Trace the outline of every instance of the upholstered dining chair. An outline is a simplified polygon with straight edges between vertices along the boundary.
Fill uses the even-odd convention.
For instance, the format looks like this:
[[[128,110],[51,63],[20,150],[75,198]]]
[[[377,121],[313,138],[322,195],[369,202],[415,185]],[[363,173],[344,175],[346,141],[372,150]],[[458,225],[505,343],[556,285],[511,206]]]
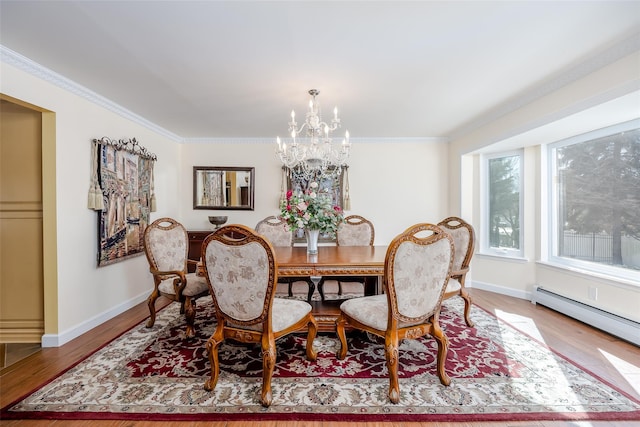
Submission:
[[[465,287],[465,281],[466,277],[474,251],[475,241],[475,233],[473,227],[461,218],[452,216],[441,221],[438,225],[447,231],[453,237],[455,252],[451,278],[448,283],[444,298],[445,300],[456,296],[462,297],[464,301],[464,318],[467,326],[472,327],[475,325],[470,318],[470,312],[472,301]]]
[[[276,339],[296,331],[307,329],[306,355],[309,360],[316,361],[316,353],[312,347],[317,331],[317,323],[311,311],[311,305],[304,301],[275,297],[275,290],[277,279],[277,266],[272,247],[268,240],[248,227],[241,225],[228,225],[220,228],[205,238],[202,250],[202,258],[204,263],[205,277],[212,295],[217,323],[216,328],[206,344],[211,370],[211,377],[205,381],[205,389],[211,392],[216,386],[220,371],[218,347],[227,338],[246,343],[260,343],[262,350],[263,366],[261,404],[267,408],[272,402],[271,381],[276,361]]]
[[[398,379],[399,344],[402,339],[413,339],[428,335],[432,336],[437,342],[437,374],[442,384],[446,386],[451,383],[444,366],[448,349],[448,340],[439,324],[439,312],[444,293],[451,271],[454,251],[453,240],[449,234],[439,227],[431,224],[422,223],[412,226],[399,235],[390,243],[385,257],[384,278],[386,289],[385,294],[349,299],[340,305],[340,314],[337,320],[337,332],[340,342],[340,348],[337,355],[338,359],[345,359],[347,352],[347,344],[345,332],[346,323],[356,329],[362,330],[383,338],[386,361],[390,382],[388,395],[391,403],[398,403],[400,396]]]
[[[269,216],[258,222],[255,228],[256,232],[262,235],[275,247],[293,246],[293,232],[287,229],[285,221],[275,216]],[[278,277],[278,283],[288,284],[288,296],[293,298],[293,283],[301,281],[307,282],[308,290],[307,302],[311,302],[312,297],[315,290],[315,285],[309,277]]]
[[[336,244],[339,246],[373,246],[375,237],[375,229],[372,222],[362,216],[356,215],[346,216],[343,222],[339,224],[336,233]],[[318,283],[318,290],[323,301],[325,300],[324,287],[325,279],[336,280],[338,284],[338,296],[343,295],[342,282],[354,282],[361,283],[364,287],[366,279],[363,277],[355,277],[351,276],[339,277],[325,277]]]
[[[188,260],[189,241],[187,232],[183,225],[171,218],[159,218],[145,228],[143,240],[144,248],[154,282],[154,288],[148,299],[148,306],[150,314],[146,327],[150,328],[154,325],[156,317],[155,303],[159,296],[163,296],[181,305],[180,312],[185,314],[186,322],[186,337],[191,338],[196,334],[194,325],[196,299],[210,294],[205,278],[194,273],[187,273],[188,263],[197,264],[196,260]]]

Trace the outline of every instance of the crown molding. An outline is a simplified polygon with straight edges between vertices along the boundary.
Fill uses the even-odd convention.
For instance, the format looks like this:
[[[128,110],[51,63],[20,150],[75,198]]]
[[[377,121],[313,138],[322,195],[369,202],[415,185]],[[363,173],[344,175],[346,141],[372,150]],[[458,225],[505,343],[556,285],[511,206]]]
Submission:
[[[0,61],[13,66],[35,77],[57,86],[86,100],[102,107],[129,120],[153,131],[175,142],[182,144],[225,144],[229,143],[238,144],[275,144],[275,138],[217,138],[213,137],[193,138],[184,138],[171,132],[140,116],[112,101],[39,64],[0,44]],[[349,139],[354,143],[447,143],[449,139],[441,137],[414,137],[410,138],[390,137],[353,137]]]
[[[399,143],[412,143],[431,144],[448,143],[450,139],[443,137],[349,137],[351,143],[359,144],[364,143],[382,143],[386,144]],[[184,138],[181,143],[190,144],[275,144],[277,139],[271,137],[269,138]],[[289,144],[294,141],[290,138],[281,138],[282,142]]]
[[[176,142],[182,142],[183,138],[159,126],[112,101],[69,79],[15,52],[0,44],[0,60],[5,63],[15,67],[31,75],[61,88],[118,115],[153,131],[167,138]]]
[[[631,36],[572,67],[560,73],[531,89],[526,91],[455,130],[447,137],[421,137],[406,138],[368,137],[350,138],[353,143],[444,143],[457,139],[510,113],[532,102],[588,75],[628,55],[640,50],[640,33],[636,33]],[[11,50],[0,44],[0,60],[38,78],[55,85],[159,134],[175,142],[193,144],[209,143],[220,144],[224,143],[245,144],[273,143],[273,138],[184,138],[163,128],[77,83]]]
[[[640,32],[634,34],[613,45],[603,49],[597,54],[583,61],[556,74],[540,84],[513,97],[508,101],[499,105],[486,113],[454,130],[449,136],[449,140],[455,140],[480,128],[539,99],[556,91],[598,70],[640,50]]]

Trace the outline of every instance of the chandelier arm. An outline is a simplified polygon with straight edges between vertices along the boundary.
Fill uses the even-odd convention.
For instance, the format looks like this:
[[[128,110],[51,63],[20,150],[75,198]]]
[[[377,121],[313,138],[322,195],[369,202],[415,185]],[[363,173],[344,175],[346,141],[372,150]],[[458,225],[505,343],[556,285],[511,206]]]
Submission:
[[[290,170],[292,174],[306,180],[340,175],[341,167],[346,166],[350,151],[350,145],[347,132],[341,145],[334,145],[331,134],[342,125],[338,117],[337,108],[334,109],[334,115],[329,123],[322,121],[320,104],[315,100],[320,91],[313,89],[308,92],[313,97],[309,104],[309,109],[305,115],[305,121],[299,126],[295,119],[295,111],[291,111],[291,120],[288,124],[291,137],[293,141],[288,148],[285,143],[281,148],[280,144],[276,150],[280,162]],[[306,134],[306,139],[300,136]]]

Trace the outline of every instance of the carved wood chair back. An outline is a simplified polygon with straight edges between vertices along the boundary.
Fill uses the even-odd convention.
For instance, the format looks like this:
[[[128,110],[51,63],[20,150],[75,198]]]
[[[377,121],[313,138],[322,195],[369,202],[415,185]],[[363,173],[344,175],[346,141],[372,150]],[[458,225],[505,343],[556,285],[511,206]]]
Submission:
[[[197,261],[188,260],[188,250],[189,244],[187,232],[183,225],[174,219],[165,217],[156,220],[146,227],[143,238],[144,249],[154,281],[154,288],[148,299],[148,305],[150,316],[146,326],[150,328],[154,325],[156,316],[155,302],[159,296],[163,296],[173,301],[181,304],[181,313],[185,314],[187,326],[186,331],[187,338],[192,338],[195,334],[194,322],[195,318],[195,300],[208,294],[209,290],[205,278],[192,273],[187,273],[187,267],[189,263],[196,264]]]
[[[449,217],[437,223],[439,226],[447,231],[452,237],[454,241],[455,253],[453,268],[453,272],[464,270],[470,267],[469,266],[473,255],[475,244],[475,232],[473,226],[461,218],[457,217]]]
[[[464,316],[466,324],[471,328],[474,324],[470,318],[470,311],[472,303],[471,298],[466,290],[465,285],[466,276],[469,270],[471,260],[474,252],[475,244],[475,235],[474,228],[467,222],[461,218],[453,216],[441,221],[438,225],[449,233],[453,238],[455,250],[454,261],[451,275],[444,298],[446,299],[458,296],[462,297],[465,303]]]
[[[293,231],[287,230],[285,221],[275,216],[269,216],[258,222],[255,228],[256,232],[262,235],[274,246],[278,247],[293,246]],[[288,287],[288,296],[293,298],[293,283],[303,281],[308,285],[307,300],[310,304],[315,289],[315,285],[309,277],[282,277],[278,279],[278,283],[286,283]]]
[[[313,344],[317,331],[317,323],[311,312],[311,305],[303,301],[275,297],[275,286],[277,279],[277,268],[272,246],[267,239],[248,227],[241,225],[228,225],[220,228],[205,238],[203,245],[203,257],[205,276],[212,295],[217,323],[215,331],[205,344],[211,367],[211,375],[204,385],[209,392],[215,388],[219,375],[218,346],[227,338],[246,343],[260,343],[262,347],[263,365],[262,391],[260,401],[263,406],[268,406],[272,403],[271,381],[276,359],[276,340],[284,335],[307,328],[306,354],[309,360],[316,360]]]
[[[269,242],[274,246],[293,246],[293,234],[291,230],[287,230],[285,221],[275,216],[269,216],[258,222],[255,228],[256,232],[266,237]]]
[[[341,344],[338,354],[339,359],[346,357],[347,347],[345,328],[347,324],[354,328],[363,330],[384,338],[385,356],[390,379],[389,398],[391,402],[398,403],[400,396],[398,380],[399,342],[404,339],[412,339],[428,335],[432,336],[437,342],[437,373],[442,384],[449,385],[450,380],[444,368],[448,347],[448,341],[439,324],[438,316],[445,289],[450,276],[454,255],[453,240],[449,234],[437,226],[424,223],[412,226],[396,237],[388,247],[385,262],[384,279],[387,291],[385,294],[352,299],[343,302],[340,307],[341,312],[337,321],[337,331]]]
[[[351,215],[346,217],[343,223],[339,224],[336,236],[337,246],[372,246],[375,238],[375,230],[372,222],[361,216],[357,215]]]
[[[372,222],[365,218],[359,215],[351,215],[346,217],[343,223],[339,224],[336,234],[336,244],[339,246],[373,246],[375,237],[375,230]],[[341,277],[331,277],[327,279],[338,281],[338,295],[343,296],[343,282],[347,282],[351,283],[356,282],[362,284],[364,290],[366,277],[343,276]],[[322,278],[318,285],[318,290],[323,301],[325,300],[325,292],[324,287],[326,279]]]

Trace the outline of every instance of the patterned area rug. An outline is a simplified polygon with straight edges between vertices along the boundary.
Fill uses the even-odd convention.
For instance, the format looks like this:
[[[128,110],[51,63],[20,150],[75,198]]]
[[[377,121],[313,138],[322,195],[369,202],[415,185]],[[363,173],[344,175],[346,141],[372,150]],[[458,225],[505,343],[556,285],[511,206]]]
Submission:
[[[388,381],[382,343],[365,334],[353,333],[349,336],[349,353],[343,362],[335,358],[339,343],[335,335],[320,335],[314,343],[319,356],[316,362],[307,361],[304,353],[305,335],[286,336],[277,342],[278,356],[273,381],[273,405],[267,409],[257,402],[261,386],[261,361],[258,347],[228,342],[220,346],[221,376],[214,392],[206,392],[202,386],[210,370],[203,345],[216,326],[210,319],[213,307],[206,303],[199,306],[196,320],[198,329],[196,338],[190,341],[183,340],[184,323],[175,303],[161,311],[153,328],[146,329],[143,322],[25,398],[3,409],[0,418],[194,420],[263,420],[426,421],[607,420],[640,420],[640,403],[600,380],[476,306],[471,310],[476,327],[467,329],[461,317],[462,304],[454,299],[448,301],[442,311],[441,322],[450,341],[446,370],[453,380],[449,387],[442,386],[435,373],[435,342],[431,339],[408,340],[402,343],[400,366],[400,404],[394,405],[387,400]]]

